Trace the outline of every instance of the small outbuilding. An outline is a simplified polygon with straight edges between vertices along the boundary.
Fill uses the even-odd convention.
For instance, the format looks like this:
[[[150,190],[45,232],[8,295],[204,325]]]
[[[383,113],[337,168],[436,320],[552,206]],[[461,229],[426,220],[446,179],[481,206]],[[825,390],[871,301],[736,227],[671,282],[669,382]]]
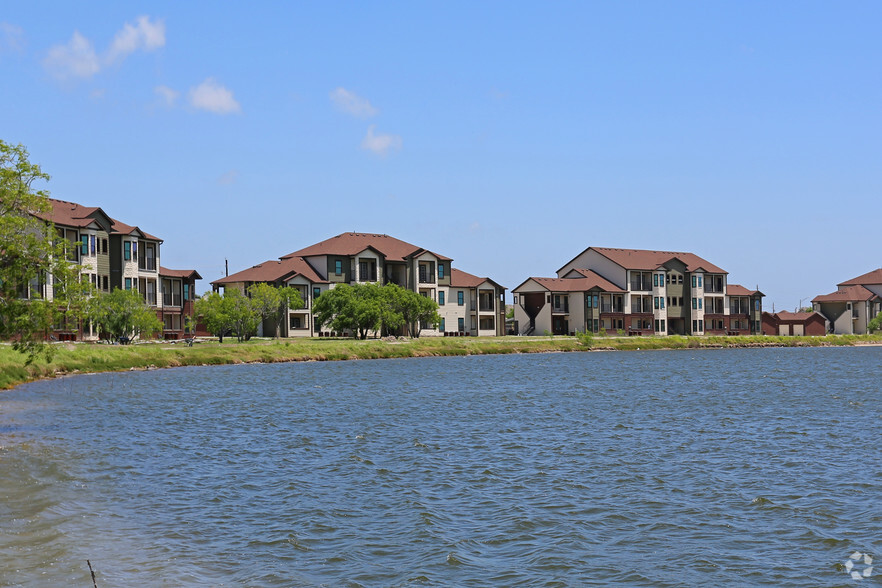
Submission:
[[[781,311],[776,313],[762,312],[762,331],[764,335],[799,336],[822,336],[826,334],[827,329],[825,317],[817,312],[795,312]]]

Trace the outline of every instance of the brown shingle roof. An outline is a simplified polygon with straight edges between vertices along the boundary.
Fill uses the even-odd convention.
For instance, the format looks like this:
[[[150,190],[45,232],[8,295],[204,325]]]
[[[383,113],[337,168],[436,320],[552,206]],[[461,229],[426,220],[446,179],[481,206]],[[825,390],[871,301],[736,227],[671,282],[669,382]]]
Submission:
[[[598,288],[605,292],[610,292],[621,293],[625,291],[591,270],[585,270],[579,269],[578,272],[585,277],[579,278],[552,278],[534,277],[528,278],[550,291],[563,292],[584,292],[594,288]],[[523,284],[513,290],[517,291]]]
[[[270,260],[212,282],[210,284],[224,284],[242,282],[275,282],[287,277],[297,275],[302,275],[312,283],[326,283],[310,265],[301,257],[294,257],[278,260]]]
[[[838,284],[838,286],[868,285],[882,284],[882,267],[857,277]]]
[[[858,285],[854,286],[846,286],[841,288],[837,291],[826,295],[820,295],[814,298],[811,302],[838,302],[861,301],[873,300],[876,296],[875,294],[863,286]]]
[[[306,257],[320,255],[333,255],[350,256],[361,252],[370,247],[378,251],[390,261],[403,261],[416,252],[429,251],[414,245],[384,234],[356,233],[350,232],[338,235],[282,257],[282,259],[294,257]],[[441,260],[450,261],[450,258],[433,253]]]
[[[741,285],[735,284],[727,284],[726,291],[727,295],[742,296],[749,296],[757,294],[763,295],[757,290],[750,290]]]
[[[180,270],[176,270],[170,269],[160,266],[159,271],[160,276],[170,277],[187,278],[198,279],[202,279],[201,275],[199,275],[197,271],[192,269]]]
[[[34,216],[58,225],[68,226],[81,228],[90,225],[94,220],[90,215],[96,211],[101,210],[97,207],[86,207],[76,203],[49,198],[50,210],[44,213],[39,213]]]
[[[111,224],[112,234],[129,235],[136,231],[140,232],[143,237],[151,240],[162,241],[161,239],[146,232],[136,226],[132,226],[115,219],[111,218],[112,226]]]
[[[491,282],[495,287],[504,289],[503,287],[491,279],[486,277],[479,277],[455,268],[451,268],[451,287],[473,288],[478,286],[485,282]]]
[[[728,273],[724,270],[693,253],[683,252],[659,251],[595,247],[589,247],[578,255],[581,255],[589,250],[593,250],[626,269],[652,271],[674,258],[678,259],[686,265],[687,271],[691,272],[701,269],[713,273]],[[570,260],[559,271],[574,260]]]
[[[799,312],[779,311],[773,315],[782,321],[795,322],[803,322],[812,318],[816,315],[823,318],[823,316],[816,312]]]

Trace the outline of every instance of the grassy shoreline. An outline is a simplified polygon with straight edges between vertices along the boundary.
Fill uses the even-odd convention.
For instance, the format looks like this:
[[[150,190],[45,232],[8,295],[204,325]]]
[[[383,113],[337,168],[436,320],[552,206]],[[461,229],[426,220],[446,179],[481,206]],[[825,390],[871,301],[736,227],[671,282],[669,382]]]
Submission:
[[[395,341],[375,340],[358,341],[349,339],[255,340],[246,343],[203,341],[189,348],[182,343],[159,342],[125,346],[82,344],[58,344],[51,362],[39,360],[28,366],[24,366],[24,356],[16,352],[8,345],[0,345],[0,389],[8,389],[20,384],[36,380],[73,374],[203,365],[395,358],[523,353],[665,349],[697,349],[749,347],[813,347],[882,345],[882,334],[862,336],[844,335],[812,337],[739,336],[733,337],[596,337],[586,342],[572,337],[425,338]]]

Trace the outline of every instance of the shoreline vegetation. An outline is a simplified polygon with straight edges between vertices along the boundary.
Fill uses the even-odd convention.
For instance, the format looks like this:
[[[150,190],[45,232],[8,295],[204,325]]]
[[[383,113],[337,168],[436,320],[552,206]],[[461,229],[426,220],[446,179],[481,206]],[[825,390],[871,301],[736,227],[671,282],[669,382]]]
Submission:
[[[220,344],[214,339],[200,340],[190,348],[183,342],[157,341],[124,346],[75,343],[54,344],[56,348],[51,361],[39,360],[25,366],[25,356],[8,345],[0,345],[0,390],[36,380],[77,374],[154,369],[172,367],[257,363],[427,357],[523,353],[648,350],[655,349],[698,349],[776,347],[816,347],[882,345],[882,334],[868,335],[829,335],[821,337],[781,336],[691,336],[641,337],[580,336],[450,338],[428,337],[413,339],[255,339],[240,343],[230,341]]]

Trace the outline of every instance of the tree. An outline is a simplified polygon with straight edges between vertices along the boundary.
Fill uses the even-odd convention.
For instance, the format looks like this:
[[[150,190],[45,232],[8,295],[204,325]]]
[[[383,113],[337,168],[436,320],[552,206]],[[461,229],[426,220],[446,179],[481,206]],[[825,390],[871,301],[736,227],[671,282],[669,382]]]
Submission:
[[[383,287],[391,301],[392,311],[401,317],[401,324],[406,326],[408,336],[419,337],[422,323],[437,326],[440,322],[440,317],[438,313],[438,305],[431,299],[418,293],[400,287],[394,284],[388,284]]]
[[[366,339],[368,331],[379,329],[383,315],[382,302],[380,296],[380,287],[375,284],[359,284],[353,285],[341,284],[328,291],[321,294],[314,304],[313,311],[316,324],[326,326],[332,330],[341,332],[348,331],[361,339]]]
[[[51,276],[77,276],[80,271],[66,260],[62,243],[54,243],[55,233],[52,225],[37,216],[50,211],[47,191],[33,189],[36,183],[50,180],[49,176],[43,172],[38,165],[30,163],[27,150],[21,145],[12,145],[0,140],[0,339],[15,339],[14,347],[27,355],[26,363],[30,363],[42,353],[49,359],[52,349],[43,342],[60,318],[60,307],[68,306],[69,311],[82,310],[82,290],[72,285],[55,291],[52,302],[43,296],[43,288],[47,286]],[[64,302],[66,295],[77,299],[76,305]]]
[[[208,331],[219,338],[219,342],[222,343],[224,335],[232,329],[232,320],[227,311],[228,310],[224,303],[224,296],[216,292],[210,292],[205,294],[200,298],[195,301],[195,314],[202,319]]]
[[[230,319],[233,332],[235,333],[239,342],[246,341],[250,339],[256,332],[260,319],[260,315],[253,307],[250,299],[236,289],[225,290],[223,298],[225,311]]]
[[[882,312],[881,312],[868,322],[868,332],[872,333],[881,329],[882,329]]]
[[[112,292],[97,294],[90,299],[89,317],[98,327],[100,332],[112,339],[125,343],[140,337],[148,337],[162,330],[162,323],[156,315],[154,310],[149,307],[137,291],[115,288]]]
[[[279,339],[281,325],[288,310],[302,308],[303,304],[302,297],[297,289],[290,287],[276,287],[266,283],[252,284],[248,289],[252,309],[259,314],[263,320],[270,318],[275,321],[275,337]]]

